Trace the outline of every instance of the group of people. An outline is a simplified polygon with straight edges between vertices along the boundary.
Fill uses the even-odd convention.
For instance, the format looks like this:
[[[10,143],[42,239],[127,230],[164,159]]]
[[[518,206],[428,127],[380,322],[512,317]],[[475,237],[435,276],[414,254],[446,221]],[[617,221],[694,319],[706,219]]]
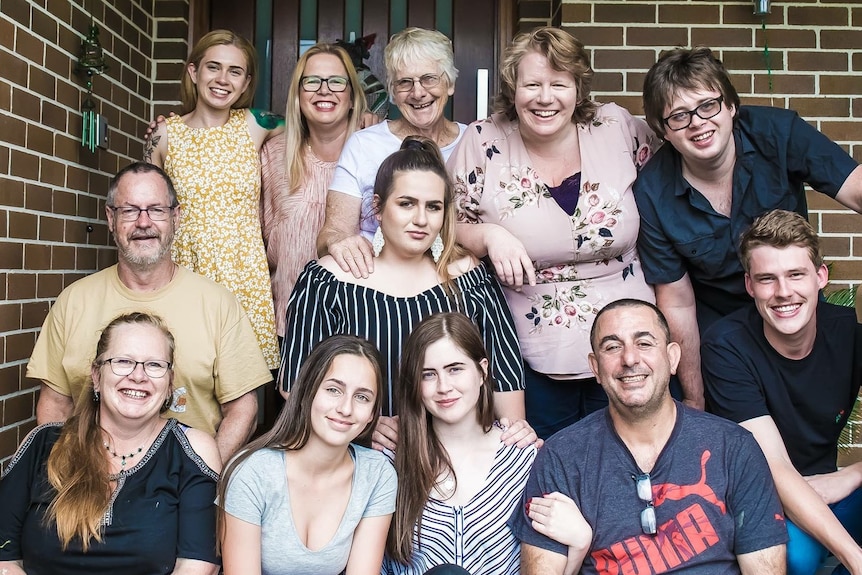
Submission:
[[[837,439],[852,409],[862,378],[862,332],[852,311],[819,300],[828,278],[816,234],[805,219],[804,183],[862,212],[862,166],[791,111],[742,106],[725,68],[708,48],[670,50],[648,71],[644,87],[645,122],[618,106],[590,99],[593,73],[585,47],[565,31],[546,26],[517,36],[504,54],[493,115],[465,127],[444,117],[458,75],[450,41],[440,32],[411,27],[393,36],[385,50],[387,86],[401,117],[360,129],[367,105],[348,54],[331,44],[317,44],[301,55],[290,81],[285,121],[249,108],[258,74],[254,48],[231,31],[211,31],[193,47],[182,81],[183,112],[156,125],[141,162],[129,165],[111,179],[105,213],[118,250],[118,264],[68,286],[50,309],[26,373],[41,382],[36,428],[23,442],[0,482],[0,573],[97,573],[252,574],[298,573],[503,574],[667,572],[813,574],[831,552],[846,572],[862,575],[862,463],[836,470]],[[273,380],[287,403],[271,428],[248,444],[257,420],[257,388]]]

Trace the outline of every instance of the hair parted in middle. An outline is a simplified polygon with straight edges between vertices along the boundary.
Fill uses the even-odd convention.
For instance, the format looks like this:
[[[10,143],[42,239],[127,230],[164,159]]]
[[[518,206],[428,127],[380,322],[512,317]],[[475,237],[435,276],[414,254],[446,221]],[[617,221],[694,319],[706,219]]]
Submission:
[[[394,188],[397,176],[402,173],[416,171],[433,173],[442,179],[445,185],[444,198],[444,220],[440,234],[445,248],[437,264],[437,271],[444,284],[450,284],[451,275],[448,270],[449,264],[468,254],[456,241],[455,235],[457,219],[454,198],[454,187],[439,148],[431,139],[419,136],[407,136],[403,141],[400,149],[389,156],[382,162],[375,180],[374,191],[377,213],[382,213],[386,208],[387,202]]]
[[[181,108],[181,115],[193,111],[197,105],[198,91],[196,84],[192,81],[188,69],[190,65],[199,68],[207,50],[215,46],[226,45],[236,46],[244,55],[246,60],[246,72],[251,81],[245,91],[231,107],[235,109],[249,108],[254,99],[257,84],[258,68],[257,53],[255,49],[247,39],[229,30],[219,29],[205,34],[194,46],[183,68],[180,90]]]
[[[360,128],[360,123],[363,115],[367,110],[366,98],[356,71],[348,53],[341,47],[327,43],[319,43],[310,47],[298,60],[290,80],[285,116],[285,148],[286,152],[285,173],[288,183],[288,189],[295,192],[302,184],[306,178],[304,157],[309,135],[308,121],[302,114],[300,106],[300,98],[302,91],[300,84],[308,62],[312,57],[323,54],[337,57],[345,69],[349,84],[350,96],[350,111],[348,117],[347,137]]]
[[[491,365],[483,371],[481,360],[490,361],[478,329],[469,317],[456,311],[430,315],[413,330],[405,343],[401,358],[399,378],[395,399],[399,416],[399,444],[395,457],[395,465],[399,480],[395,513],[386,546],[389,556],[404,564],[408,564],[413,552],[413,537],[414,529],[420,532],[422,511],[438,477],[449,472],[454,478],[454,472],[447,452],[435,434],[431,416],[425,408],[422,397],[422,385],[427,349],[434,343],[448,338],[473,361],[483,380],[476,408],[476,417],[485,432],[490,431],[494,423],[493,385]]]
[[[409,27],[391,36],[387,45],[384,50],[384,62],[387,80],[387,87],[391,98],[394,91],[393,87],[398,78],[399,71],[411,71],[415,65],[421,62],[438,64],[441,72],[446,76],[449,86],[454,86],[458,76],[458,70],[454,64],[454,55],[451,40],[440,31],[414,27]]]
[[[46,511],[45,521],[55,523],[61,546],[65,550],[73,539],[81,540],[84,552],[88,550],[92,540],[102,542],[102,520],[109,505],[111,496],[108,461],[105,457],[104,441],[99,415],[99,404],[94,401],[94,383],[91,375],[75,400],[73,414],[65,423],[56,442],[52,448],[46,464],[48,481],[57,493]],[[119,327],[126,325],[153,327],[159,331],[167,344],[169,352],[168,361],[173,365],[175,346],[174,338],[163,320],[155,315],[139,312],[132,312],[117,317],[102,330],[91,367],[91,373],[104,368],[106,353]],[[168,395],[172,394],[173,371],[170,367],[165,376],[169,378]],[[161,410],[167,411],[166,401]]]
[[[666,128],[663,121],[667,109],[672,103],[677,92],[681,90],[711,90],[719,92],[723,98],[724,105],[734,109],[734,119],[739,112],[740,99],[727,71],[722,63],[708,47],[699,46],[694,48],[677,48],[662,54],[646,75],[643,88],[643,102],[646,121],[659,138],[664,138]]]
[[[806,248],[810,258],[815,268],[822,266],[824,262],[819,236],[806,218],[796,212],[779,209],[774,209],[756,218],[748,229],[740,235],[739,256],[743,268],[746,273],[750,272],[751,255],[752,251],[759,247],[785,248],[791,246],[796,246]]]
[[[505,114],[509,120],[516,120],[515,95],[518,84],[518,69],[523,58],[529,53],[537,53],[545,57],[554,70],[569,73],[575,81],[577,92],[577,102],[572,118],[572,123],[583,123],[591,121],[595,115],[598,105],[590,99],[591,87],[594,73],[587,53],[582,43],[570,34],[558,28],[546,26],[518,34],[506,50],[500,70],[501,87],[493,106],[494,112]]]

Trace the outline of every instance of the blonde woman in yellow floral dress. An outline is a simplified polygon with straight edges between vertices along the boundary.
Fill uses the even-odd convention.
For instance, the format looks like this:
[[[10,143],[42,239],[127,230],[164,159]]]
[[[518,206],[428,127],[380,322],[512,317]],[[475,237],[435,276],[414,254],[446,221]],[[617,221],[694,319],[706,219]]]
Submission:
[[[270,279],[258,213],[261,181],[259,151],[264,141],[284,130],[269,117],[248,109],[254,95],[257,64],[255,50],[245,39],[226,30],[216,30],[202,37],[190,54],[181,83],[183,114],[159,123],[145,150],[146,160],[164,168],[174,182],[182,212],[182,220],[172,248],[175,261],[225,286],[236,295],[250,319],[270,368],[275,369],[279,362]]]

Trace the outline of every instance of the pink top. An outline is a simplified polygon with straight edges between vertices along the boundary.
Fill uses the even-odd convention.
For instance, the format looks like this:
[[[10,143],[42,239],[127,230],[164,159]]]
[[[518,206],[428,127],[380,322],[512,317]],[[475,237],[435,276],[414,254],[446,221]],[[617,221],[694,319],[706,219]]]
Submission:
[[[270,272],[275,309],[276,329],[278,336],[284,336],[288,300],[298,277],[307,262],[317,259],[316,238],[324,223],[326,195],[337,162],[325,162],[315,156],[310,147],[306,146],[303,151],[306,175],[303,184],[295,190],[289,190],[285,169],[285,139],[283,134],[269,140],[261,150],[262,185],[261,206],[262,230]]]
[[[456,202],[460,222],[500,224],[522,241],[537,270],[537,285],[518,292],[503,286],[505,295],[514,317],[524,360],[533,370],[563,379],[592,377],[587,357],[590,350],[589,333],[596,314],[604,305],[624,297],[654,302],[653,289],[645,282],[636,251],[640,219],[631,189],[639,168],[648,160],[659,143],[645,123],[614,104],[600,105],[593,122],[577,125],[582,168],[580,193],[574,215],[570,216],[557,203],[535,170],[516,123],[499,114],[471,125],[447,164],[454,178]]]

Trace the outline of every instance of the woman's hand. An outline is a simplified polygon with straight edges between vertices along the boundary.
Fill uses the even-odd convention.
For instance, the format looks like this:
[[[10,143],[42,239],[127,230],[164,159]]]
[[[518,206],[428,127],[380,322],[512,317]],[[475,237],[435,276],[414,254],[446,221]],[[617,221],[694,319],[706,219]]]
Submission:
[[[394,453],[397,447],[398,435],[398,416],[390,417],[384,416],[379,417],[377,425],[372,435],[372,447],[377,450],[381,451],[388,450]]]
[[[535,444],[537,449],[541,448],[544,442],[542,439],[538,438],[537,434],[525,419],[520,419],[510,423],[507,418],[501,418],[498,423],[503,427],[504,431],[500,437],[501,441],[506,445],[514,445],[519,448],[523,448]]]
[[[558,492],[554,492],[540,497],[533,497],[526,505],[526,513],[532,522],[532,526],[537,532],[550,538],[564,545],[580,550],[589,548],[593,534],[592,529],[573,500],[567,496]]]
[[[529,285],[534,286],[536,282],[535,268],[522,242],[506,229],[497,225],[488,228],[485,238],[485,242],[488,256],[501,283],[518,290],[524,285],[525,278]]]

